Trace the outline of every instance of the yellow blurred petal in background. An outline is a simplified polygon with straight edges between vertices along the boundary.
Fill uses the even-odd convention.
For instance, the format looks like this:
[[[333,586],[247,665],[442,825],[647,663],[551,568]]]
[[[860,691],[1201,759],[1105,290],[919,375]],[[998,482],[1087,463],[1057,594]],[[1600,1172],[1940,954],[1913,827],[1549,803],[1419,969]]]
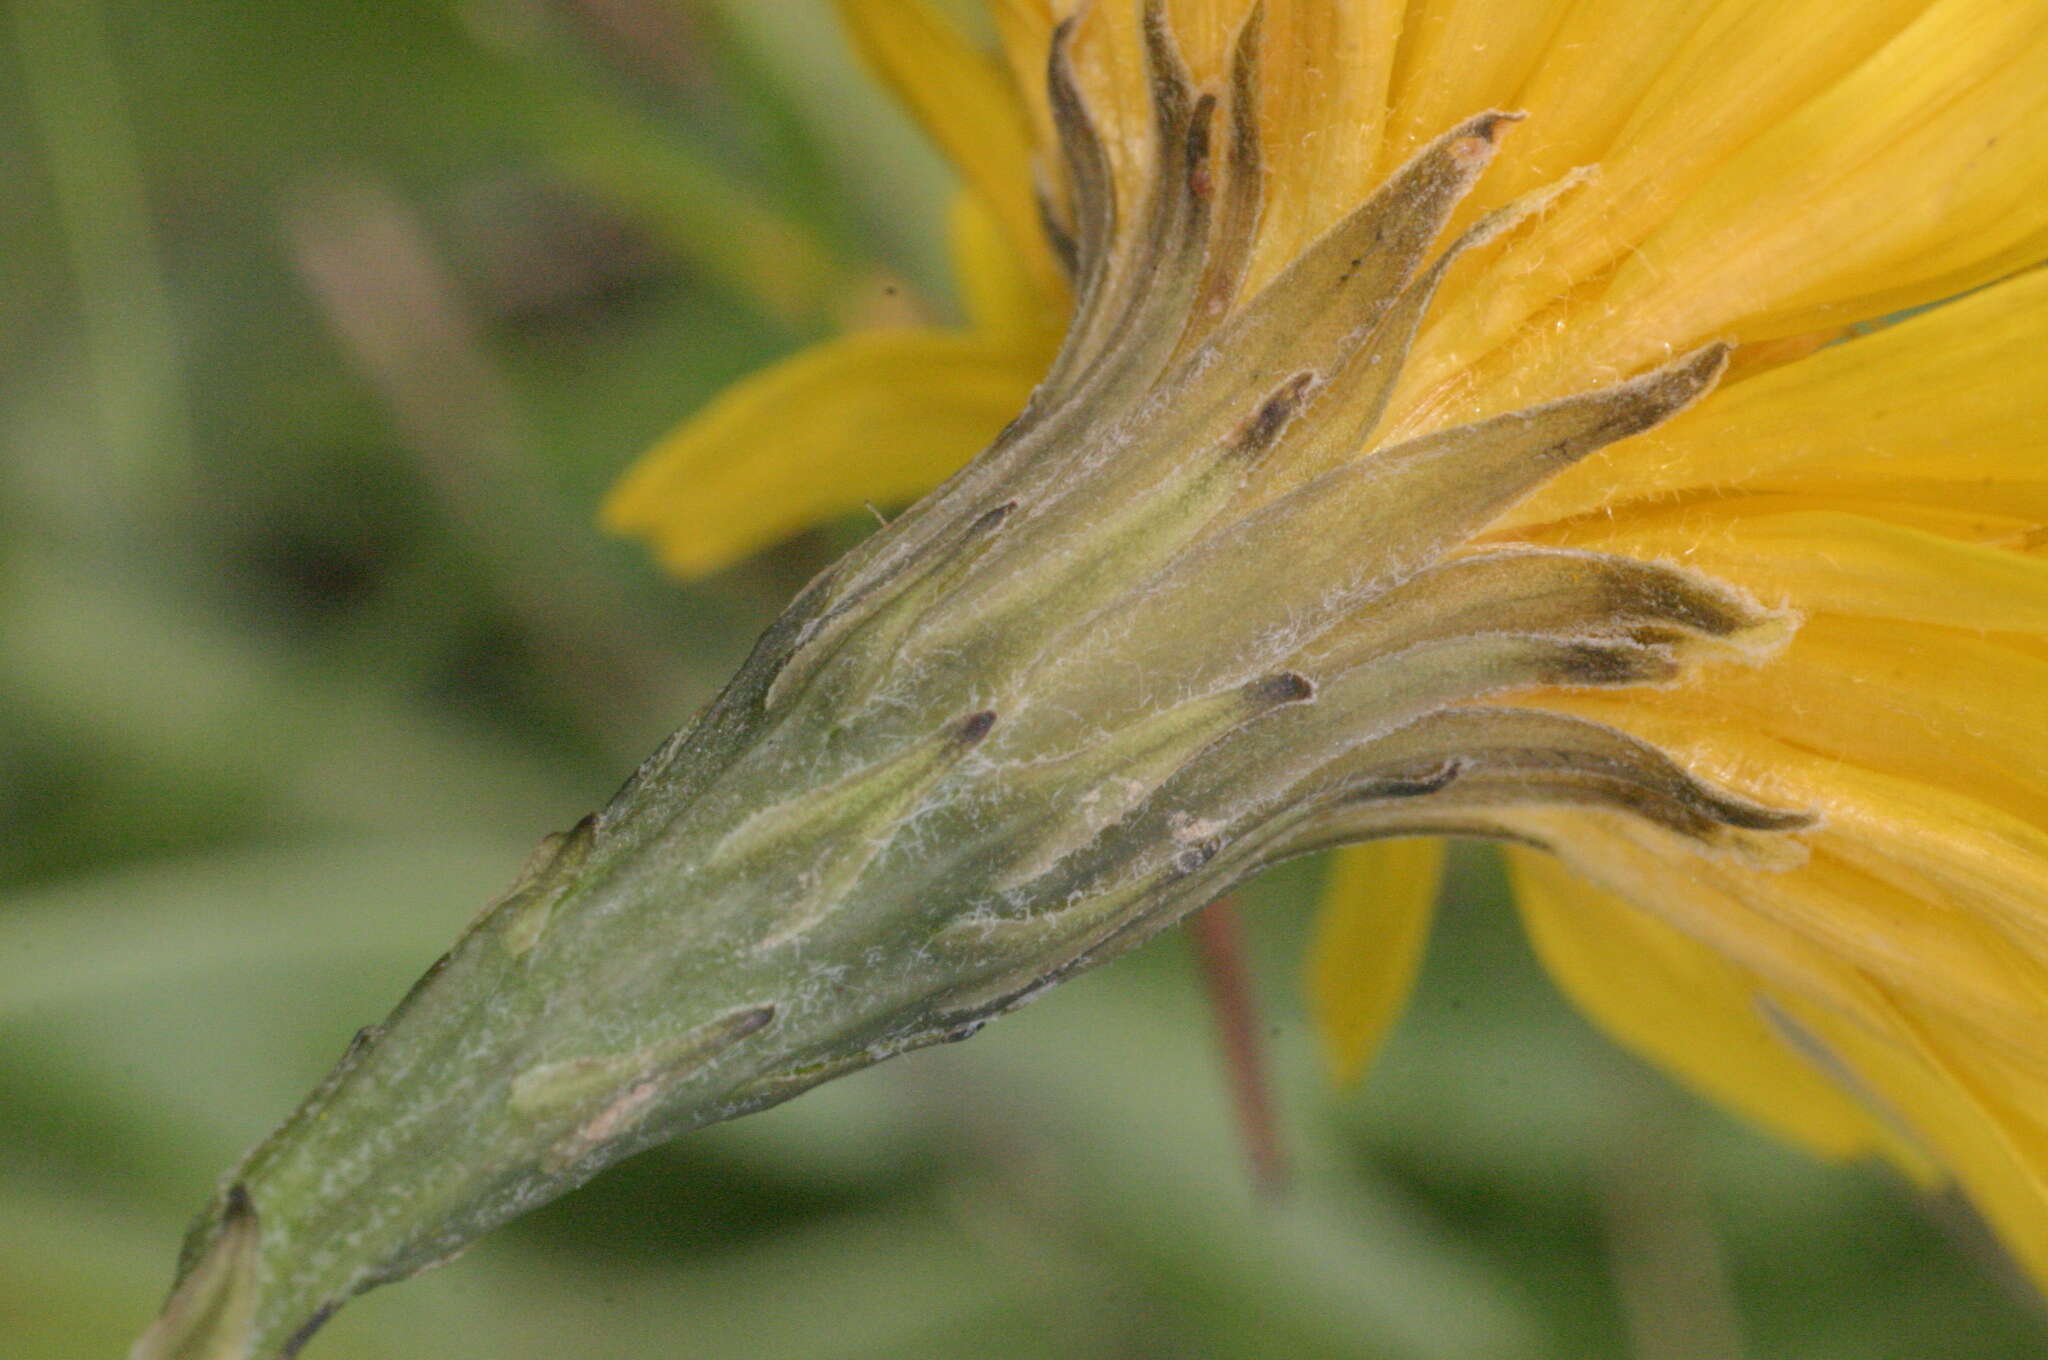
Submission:
[[[1591,887],[1541,852],[1511,846],[1506,852],[1517,904],[1535,950],[1561,988],[1623,1046],[1667,1067],[1726,1105],[1826,1157],[1843,1158],[1874,1151],[1892,1156],[1924,1177],[1926,1160],[1824,1073],[1798,1054],[1771,1025],[1759,982],[1728,960],[1620,899]]]
[[[1446,854],[1444,843],[1438,838],[1390,839],[1336,852],[1323,891],[1307,968],[1307,991],[1332,1077],[1342,1084],[1362,1078],[1406,1002],[1421,966]]]
[[[961,172],[963,181],[993,213],[1016,256],[1045,292],[1058,291],[1056,268],[1041,231],[1031,172],[1031,134],[1008,76],[994,59],[972,46],[951,20],[925,0],[837,0],[839,11],[859,53]]]
[[[1039,376],[1029,352],[968,332],[902,329],[860,332],[820,345],[738,383],[656,447],[614,488],[603,510],[608,528],[649,536],[669,569],[691,576],[716,569],[820,521],[859,509],[908,502],[956,470],[966,453],[989,441],[1022,404]]]

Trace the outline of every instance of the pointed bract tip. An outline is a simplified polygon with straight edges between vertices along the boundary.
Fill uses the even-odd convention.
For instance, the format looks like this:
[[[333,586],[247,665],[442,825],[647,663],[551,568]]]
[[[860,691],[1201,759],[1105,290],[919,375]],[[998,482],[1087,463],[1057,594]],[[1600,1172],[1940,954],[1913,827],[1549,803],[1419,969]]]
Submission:
[[[1448,149],[1453,157],[1468,164],[1482,164],[1490,160],[1498,148],[1501,136],[1505,129],[1527,117],[1525,113],[1513,111],[1489,110],[1470,119],[1453,133]]]
[[[206,1248],[180,1280],[158,1317],[129,1350],[130,1360],[250,1360],[258,1292],[257,1259],[262,1235],[257,1213],[247,1188],[238,1181],[223,1194],[218,1226]]]
[[[997,715],[993,710],[982,710],[966,718],[957,731],[956,735],[961,744],[968,746],[976,745],[987,736],[996,723]]]
[[[1667,419],[1688,407],[1712,391],[1726,371],[1734,346],[1726,341],[1716,341],[1700,347],[1624,386],[1634,386],[1655,410],[1656,420]]]
[[[1717,340],[1704,345],[1680,358],[1672,368],[1712,385],[1725,373],[1735,348],[1734,342],[1724,340]]]

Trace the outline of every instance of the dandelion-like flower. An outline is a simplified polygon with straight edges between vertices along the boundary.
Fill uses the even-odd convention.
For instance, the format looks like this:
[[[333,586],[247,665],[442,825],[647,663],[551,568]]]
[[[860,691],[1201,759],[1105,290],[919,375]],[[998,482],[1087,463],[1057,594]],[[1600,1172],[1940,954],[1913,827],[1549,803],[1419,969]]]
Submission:
[[[284,1355],[350,1293],[412,1272],[635,1149],[921,1044],[961,1037],[1067,974],[1129,948],[1272,862],[1344,845],[1311,981],[1336,1068],[1357,1071],[1413,980],[1443,836],[1505,840],[1528,929],[1555,976],[1610,1031],[1715,1096],[1829,1155],[1885,1155],[1920,1177],[1956,1177],[2037,1275],[2048,1275],[2048,855],[2042,697],[2048,694],[2048,477],[2041,471],[2048,274],[2014,274],[2048,251],[2048,12],[2029,0],[1662,4],[1207,1],[994,4],[1007,64],[973,49],[919,0],[844,0],[860,43],[963,171],[956,235],[971,329],[850,335],[746,382],[647,457],[608,508],[682,571],[710,569],[822,514],[935,489],[804,591],[709,712],[655,755],[607,809],[543,848],[526,874],[221,1191],[147,1356],[210,1328],[224,1357]]]
[[[1959,1175],[2038,1272],[2048,1271],[2042,974],[2048,917],[2043,521],[2048,515],[2048,277],[2006,277],[2048,253],[2048,21],[2038,6],[1987,3],[1832,6],[1275,3],[1100,4],[1056,27],[1061,4],[995,3],[1008,69],[969,47],[924,5],[855,0],[842,6],[862,49],[963,172],[955,248],[972,330],[863,332],[745,382],[654,451],[617,490],[607,513],[686,574],[713,568],[812,518],[925,490],[1014,414],[1054,353],[1069,279],[1079,303],[1066,349],[994,454],[1091,509],[1112,475],[1161,503],[1228,434],[1189,410],[1207,397],[1286,422],[1221,508],[1192,506],[1156,590],[1072,633],[1053,668],[1114,656],[1078,725],[1173,703],[1228,668],[1293,667],[1330,689],[1349,662],[1369,657],[1404,703],[1367,721],[1289,715],[1355,751],[1355,780],[1304,841],[1452,832],[1504,837],[1528,930],[1558,981],[1617,1036],[1731,1105],[1832,1156],[1873,1151]],[[1335,1069],[1356,1074],[1413,980],[1442,842],[1408,838],[1345,851],[1329,893],[1310,982]],[[1857,326],[2004,279],[1979,295],[1836,345]],[[939,505],[984,484],[986,462],[942,490]],[[1086,433],[1032,434],[1065,414]]]

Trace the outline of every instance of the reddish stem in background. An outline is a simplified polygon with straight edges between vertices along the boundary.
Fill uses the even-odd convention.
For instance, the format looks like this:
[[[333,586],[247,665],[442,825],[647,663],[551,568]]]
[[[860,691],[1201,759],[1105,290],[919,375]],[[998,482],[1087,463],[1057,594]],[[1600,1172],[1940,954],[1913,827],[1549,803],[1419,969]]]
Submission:
[[[1279,1135],[1256,996],[1246,962],[1244,935],[1232,898],[1224,897],[1188,918],[1188,929],[1202,983],[1214,1018],[1243,1148],[1255,1188],[1263,1196],[1279,1196],[1287,1188],[1288,1166]]]

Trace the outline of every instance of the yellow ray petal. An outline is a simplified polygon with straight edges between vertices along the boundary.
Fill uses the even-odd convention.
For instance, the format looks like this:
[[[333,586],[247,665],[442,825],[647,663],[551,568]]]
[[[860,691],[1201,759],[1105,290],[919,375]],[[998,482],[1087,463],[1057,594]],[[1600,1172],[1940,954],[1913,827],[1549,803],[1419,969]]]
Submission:
[[[1457,0],[1411,0],[1404,21],[1393,84],[1393,104],[1379,170],[1390,173],[1445,129],[1481,110],[1517,106],[1517,98],[1575,6],[1565,0],[1526,0],[1510,5],[1477,5]]]
[[[1534,535],[1542,541],[1680,563],[1744,588],[1768,605],[2002,632],[2048,633],[2048,559],[2005,547],[1967,541],[1842,510],[1818,509],[1747,515],[1727,511],[1720,502],[1707,502],[1682,511],[1583,521]],[[2001,529],[2010,534],[2019,524],[2001,520]]]
[[[1865,480],[1823,469],[1809,477],[1792,470],[1771,478],[1788,498],[1801,498],[1812,504],[1827,504],[1964,541],[2002,544],[2018,548],[2040,547],[2039,527],[2048,523],[2048,464],[2028,472],[2017,467],[2018,458],[1988,452],[1981,460],[1959,455],[1942,474],[1927,477],[1887,476],[1874,458]],[[1979,528],[1959,532],[1927,522],[1937,512],[1967,517]],[[1973,478],[1966,472],[1971,462],[2000,462],[2001,466],[1992,475]]]
[[[1858,320],[1976,286],[2033,259],[2044,228],[2040,198],[2048,130],[2048,10],[2029,5],[2026,31],[2003,32],[1982,13],[1969,21],[2019,50],[2015,58],[1964,63],[1946,80],[1928,80],[1915,55],[1887,54],[1814,107],[1814,116],[1774,132],[1629,260],[1602,296],[1603,324],[1585,339],[1592,352],[1625,366],[1659,352],[1649,335],[1668,337],[1732,329],[1750,341]],[[1856,144],[1845,130],[1879,89],[1910,94],[1912,120],[1900,123],[1883,144]],[[1787,191],[1777,208],[1798,228],[1767,220],[1757,206],[1768,184]],[[1687,298],[1654,271],[1673,271],[1701,281]],[[1813,158],[1809,148],[1821,137],[1849,144],[1833,156]],[[1802,155],[1809,178],[1787,180]],[[1632,315],[1626,326],[1613,320],[1625,309]]]
[[[1801,515],[1841,514],[1886,525],[1907,528],[1960,543],[2024,549],[2041,522],[2034,516],[1976,507],[1970,495],[1946,495],[1952,484],[1909,483],[1875,485],[1868,499],[1855,499],[1843,492],[1825,494],[1768,492],[1682,498],[1667,512],[1642,504],[1617,507],[1613,518],[1653,518],[1684,523],[1697,520],[1701,527],[1672,532],[1714,531],[1706,526],[1729,520]],[[1594,515],[1525,531],[1524,537],[1563,541],[1582,534],[1592,535]],[[2016,494],[2024,495],[2024,484],[2007,484],[2020,488]]]
[[[2048,1008],[2048,970],[2037,955],[2014,949],[2011,936],[1994,923],[1935,896],[1894,887],[1837,855],[1845,840],[1825,834],[1810,836],[1816,848],[1806,864],[1787,870],[1762,869],[1723,857],[1692,855],[1672,834],[1610,813],[1549,813],[1550,843],[1578,872],[1615,891],[1783,991],[1820,1000],[1871,1025],[1883,1023],[1879,983],[1971,1029],[1976,1041],[2035,1071],[2048,1075],[2048,1047],[2040,1024]]]
[[[1068,301],[1064,291],[1048,297],[1011,247],[999,221],[976,194],[965,191],[954,198],[949,223],[949,239],[955,283],[972,329],[986,336],[1040,352],[1043,365],[1049,364],[1065,325]]]
[[[1702,725],[1741,724],[1813,753],[1967,793],[2025,821],[2048,826],[2048,769],[2038,753],[2042,732],[2048,732],[2048,661],[1995,641],[1954,630],[1882,620],[1822,615],[1808,619],[1787,649],[1763,667],[1722,666],[1703,669],[1666,689],[1632,696],[1625,708],[1645,707]]]
[[[1882,1026],[1885,1000],[1874,984],[1828,947],[1768,909],[1775,904],[1767,897],[1762,908],[1746,894],[1729,891],[1766,876],[1775,886],[1787,877],[1689,853],[1673,836],[1620,814],[1535,808],[1503,814],[1504,824],[1534,844],[1548,847],[1580,878],[1643,909],[1759,978],[1773,990],[1807,997],[1870,1026]]]
[[[1434,839],[1385,839],[1336,852],[1317,917],[1315,938],[1307,960],[1306,989],[1329,1069],[1337,1083],[1353,1082],[1364,1074],[1407,1000],[1422,961],[1445,856],[1444,842]]]
[[[2041,1026],[2048,1013],[2048,974],[2040,948],[2017,948],[2012,934],[1996,922],[1940,893],[1905,890],[1850,862],[1853,838],[1823,833],[1812,838],[1816,847],[1809,863],[1791,872],[1784,883],[1750,882],[1734,890],[1762,903],[1779,918],[1828,943],[1840,958],[1863,969],[1889,996],[1910,998],[1914,1004],[1971,1034],[1977,1047],[1996,1051],[2017,1067],[2048,1077],[2048,1046]]]
[[[1881,295],[1890,307],[1934,300],[1942,293],[1913,294],[1916,281],[1936,279],[1953,292],[1955,275],[2039,235],[2048,222],[2041,195],[2048,182],[2048,11],[2033,0],[1940,0],[1900,36],[1842,81],[1739,152],[1663,226],[1634,249],[1600,297],[1598,320],[1573,339],[1592,348],[1591,359],[1630,368],[1696,336],[1736,326],[1747,341],[1789,335],[1876,315],[1862,299]]]
[[[1663,222],[1737,149],[1808,101],[1895,36],[1924,6],[1924,0],[1892,0],[1851,6],[1812,0],[1769,6],[1719,0],[1662,68],[1604,149],[1582,140],[1600,179],[1511,251],[1483,279],[1444,302],[1422,337],[1410,390],[1424,392],[1498,344],[1535,313],[1601,272]],[[1605,53],[1597,48],[1559,46],[1531,86],[1605,88]]]
[[[1534,812],[1517,818],[1516,826],[1552,846],[1576,873],[1627,900],[1754,976],[1777,998],[1803,997],[1878,1033],[1886,1032],[1895,1003],[1903,999],[1968,1036],[1971,1044],[2029,1081],[2048,1082],[2048,1052],[2040,1023],[2047,1009],[2041,961],[2001,942],[1995,929],[1930,897],[1899,891],[1822,850],[1801,868],[1772,872],[1723,859],[1688,856],[1673,836],[1617,814],[1593,812]]]
[[[898,98],[1000,222],[1006,239],[1043,294],[1056,297],[1063,284],[1042,231],[1034,193],[1032,132],[1025,106],[1002,65],[972,44],[957,26],[927,0],[837,0],[839,11],[861,57]]]
[[[1873,1032],[1795,998],[1780,998],[1784,1011],[1885,1107],[1895,1111],[1955,1179],[2037,1283],[2048,1284],[2048,1136],[2038,1118],[2000,1098],[1979,1050],[1915,1016],[1908,1006],[1895,1007],[1884,1030]]]
[[[1038,352],[970,333],[909,329],[860,332],[817,345],[732,386],[644,455],[615,486],[602,511],[608,529],[650,538],[666,566],[687,576],[714,570],[809,525],[863,506],[905,503],[943,479],[989,442],[1024,403],[1043,366]]]
[[[1653,916],[1572,876],[1555,858],[1512,846],[1506,853],[1518,907],[1537,953],[1561,988],[1623,1046],[1666,1068],[1703,1094],[1827,1158],[1883,1153],[1924,1174],[1916,1155],[1846,1092],[1787,1045],[1759,1006],[1759,980]]]
[[[1168,13],[1193,80],[1198,87],[1219,88],[1226,76],[1232,44],[1238,27],[1249,8],[1248,0],[1169,0]]]
[[[1950,479],[1893,479],[1877,477],[1867,484],[1839,484],[1826,491],[1683,494],[1666,503],[1638,501],[1543,525],[1489,528],[1488,539],[1590,544],[1612,535],[1654,535],[1673,545],[1697,534],[1716,535],[1732,522],[1800,516],[1849,516],[1839,528],[1862,522],[1907,529],[1952,542],[2027,551],[2039,546],[2039,530],[2048,520],[2035,481],[2014,479],[1972,483]]]
[[[2038,1133],[2048,1130],[2048,1074],[2033,1066],[2008,1059],[2004,1054],[1973,1041],[1965,1025],[1909,996],[1893,993],[1890,998],[1894,1020],[1891,1032],[1907,1035],[1912,1045],[1938,1067],[1966,1067],[1971,1087],[2013,1110],[2022,1112]],[[1954,1064],[1928,1052],[1929,1048],[1959,1056],[1967,1054],[1967,1063]]]
[[[1411,420],[1515,406],[1633,369],[1706,336],[1733,331],[1744,340],[1799,333],[1888,307],[1924,284],[1923,302],[1942,295],[1975,269],[1977,283],[2013,267],[2010,253],[2047,228],[2039,193],[2048,125],[2035,115],[2048,90],[2048,12],[2026,0],[1724,6],[1670,64],[1601,165],[1601,182],[1562,208],[1455,299],[1427,332],[1396,408]],[[1527,324],[1556,299],[1570,297],[1538,326]]]
[[[1706,724],[1673,714],[1652,702],[1611,701],[1615,696],[1584,694],[1546,696],[1543,703],[1611,723],[1658,745],[1700,777],[1750,793],[1774,805],[1810,808],[1824,818],[1824,828],[1808,837],[1842,862],[1902,891],[1995,925],[2016,946],[2048,959],[2048,832],[1961,792],[1807,750],[1730,722]],[[1795,884],[1797,873],[1783,876],[1782,885]]]
[[[1251,291],[1270,279],[1301,249],[1368,196],[1376,182],[1394,60],[1403,20],[1403,0],[1363,0],[1336,5],[1324,0],[1269,0],[1264,21],[1261,117],[1267,184],[1260,238],[1244,284]],[[1454,123],[1478,109],[1466,109],[1449,121]]]
[[[1571,5],[1536,66],[1518,91],[1493,93],[1491,102],[1526,112],[1529,120],[1514,130],[1511,153],[1496,162],[1476,195],[1487,206],[1504,202],[1554,181],[1576,167],[1596,165],[1609,158],[1618,134],[1636,113],[1675,57],[1713,15],[1728,8],[1722,0],[1668,0],[1655,5],[1608,1]],[[1476,16],[1482,7],[1468,6]]]
[[[1046,85],[1047,56],[1055,23],[1052,0],[988,0],[988,7],[999,41],[999,50],[1007,65],[1012,87],[1021,94],[1035,145],[1043,149],[1057,145]]]
[[[2039,270],[1731,385],[1664,426],[1605,450],[1567,471],[1508,517],[1507,524],[1532,524],[1606,509],[1649,497],[1704,488],[1826,492],[1898,482],[1989,486],[1994,501],[2009,485],[2023,495],[2048,480],[2039,434],[2048,415],[2048,270]]]
[[[1518,896],[1527,893],[1531,870],[1550,875],[1523,904],[1537,947],[1567,990],[1629,1046],[1673,1067],[1681,1076],[1765,1124],[1799,1136],[1822,1152],[1862,1150],[1848,1140],[1857,1133],[1924,1184],[1938,1167],[1958,1181],[2037,1280],[2048,1274],[2048,1140],[2038,1115],[2042,1076],[2004,1060],[1967,1030],[1880,984],[1858,981],[1832,959],[1821,965],[1837,975],[1818,986],[1785,986],[1744,969],[1658,920],[1667,903],[1714,898],[1684,860],[1662,856],[1570,826],[1606,819],[1555,814],[1548,830],[1570,844],[1578,867],[1628,884],[1627,899],[1574,891],[1567,873],[1531,852],[1511,851]],[[1838,1084],[1853,1102],[1848,1120],[1839,1125],[1814,1119],[1828,1102],[1807,1103],[1813,1088],[1795,1085],[1767,1095],[1756,1071],[1728,1059],[1727,1052],[1757,1051],[1743,1042],[1741,1015],[1726,1002],[1746,992],[1766,1027]],[[1665,961],[1673,956],[1726,984],[1721,1003],[1681,975],[1669,983],[1691,1001],[1669,1026],[1655,1022],[1664,997],[1631,981],[1666,977]],[[1829,991],[1858,997],[1853,1017],[1813,997]],[[1715,1042],[1695,1045],[1685,1041],[1696,1034]]]

